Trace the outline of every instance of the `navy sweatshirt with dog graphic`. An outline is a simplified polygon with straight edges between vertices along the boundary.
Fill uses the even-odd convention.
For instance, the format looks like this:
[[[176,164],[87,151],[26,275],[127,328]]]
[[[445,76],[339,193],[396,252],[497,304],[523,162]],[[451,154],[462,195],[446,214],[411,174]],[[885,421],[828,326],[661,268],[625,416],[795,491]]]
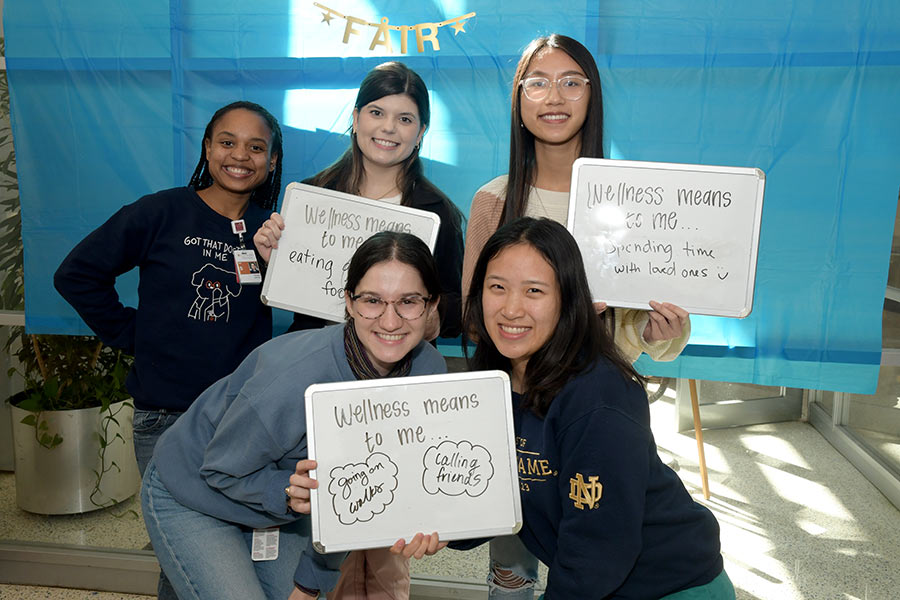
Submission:
[[[59,293],[73,306],[85,322],[105,343],[134,355],[135,361],[126,383],[138,409],[185,411],[199,394],[218,379],[232,372],[252,350],[272,337],[271,310],[260,302],[260,285],[241,285],[237,281],[233,251],[240,248],[239,236],[232,232],[231,220],[215,212],[191,189],[184,187],[156,192],[124,207],[84,239],[67,256],[55,274],[54,283]],[[139,268],[138,307],[124,307],[115,289],[115,279],[135,267]],[[243,236],[245,248],[254,249],[251,237],[270,213],[250,202],[243,216],[246,226]]]

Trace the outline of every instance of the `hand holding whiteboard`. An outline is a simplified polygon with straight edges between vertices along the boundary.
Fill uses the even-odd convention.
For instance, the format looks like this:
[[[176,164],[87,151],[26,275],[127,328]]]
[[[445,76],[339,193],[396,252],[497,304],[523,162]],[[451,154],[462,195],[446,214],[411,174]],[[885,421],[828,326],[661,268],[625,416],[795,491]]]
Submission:
[[[260,297],[265,304],[334,321],[343,321],[345,306],[343,288],[348,264],[357,247],[374,234],[386,230],[408,232],[422,239],[433,252],[441,220],[433,213],[298,183],[292,183],[287,186],[281,213],[285,226],[277,247],[272,252]]]
[[[593,298],[613,306],[649,309],[649,300],[663,300],[682,307],[690,313],[744,318],[749,314],[752,307],[765,178],[760,169],[580,158],[574,162],[567,226],[581,250]]]
[[[514,534],[522,524],[509,380],[503,371],[476,372],[313,385],[306,389],[306,416],[309,457],[318,463],[312,475],[320,483],[311,493],[312,535],[316,549],[326,552],[391,546],[398,538],[411,539],[415,533],[437,531],[442,541]]]

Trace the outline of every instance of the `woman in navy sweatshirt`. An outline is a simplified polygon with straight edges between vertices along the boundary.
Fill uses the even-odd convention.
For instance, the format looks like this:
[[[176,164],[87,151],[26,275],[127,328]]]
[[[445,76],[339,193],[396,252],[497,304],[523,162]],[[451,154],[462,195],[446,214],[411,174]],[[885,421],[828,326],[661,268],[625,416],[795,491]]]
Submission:
[[[136,461],[143,476],[158,439],[209,385],[234,370],[250,351],[272,337],[271,310],[260,302],[258,287],[237,279],[235,255],[243,250],[255,259],[252,235],[275,207],[281,190],[282,136],[278,122],[263,106],[240,100],[218,109],[204,131],[199,161],[188,185],[151,194],[121,208],[75,247],[64,260],[54,275],[55,287],[104,343],[134,355],[135,361],[125,383],[134,400],[133,432]],[[138,306],[123,306],[115,289],[116,278],[134,268],[139,268]],[[175,593],[161,575],[157,596],[163,600],[175,600]]]
[[[524,523],[519,535],[526,548],[550,568],[545,599],[734,599],[734,590],[723,569],[717,521],[710,511],[693,501],[674,472],[660,461],[650,427],[648,404],[641,377],[620,354],[594,311],[580,253],[574,239],[561,224],[545,219],[520,218],[496,230],[478,257],[466,303],[464,329],[478,342],[469,367],[476,369],[502,369],[509,373],[512,384],[516,441]]]
[[[251,237],[276,204],[281,188],[282,136],[277,120],[260,105],[239,101],[217,110],[206,127],[198,164],[188,186],[159,191],[121,208],[73,249],[55,272],[54,286],[104,343],[136,356],[126,384],[135,404],[134,441],[139,470],[143,474],[158,438],[209,384],[232,372],[250,351],[272,337],[271,310],[260,302],[258,286],[242,284],[236,276],[234,251],[254,249]],[[116,278],[137,266],[140,272],[137,307],[123,306],[115,289]]]

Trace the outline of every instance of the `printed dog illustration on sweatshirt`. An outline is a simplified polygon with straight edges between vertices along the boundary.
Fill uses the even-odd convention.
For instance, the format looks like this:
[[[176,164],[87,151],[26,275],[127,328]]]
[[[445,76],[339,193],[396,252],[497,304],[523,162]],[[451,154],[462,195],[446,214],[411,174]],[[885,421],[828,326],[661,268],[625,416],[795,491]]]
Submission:
[[[197,295],[188,313],[188,317],[206,322],[212,322],[223,319],[228,322],[230,311],[230,298],[236,297],[240,294],[242,287],[236,280],[235,273],[220,268],[208,263],[192,275],[192,284],[196,289]]]

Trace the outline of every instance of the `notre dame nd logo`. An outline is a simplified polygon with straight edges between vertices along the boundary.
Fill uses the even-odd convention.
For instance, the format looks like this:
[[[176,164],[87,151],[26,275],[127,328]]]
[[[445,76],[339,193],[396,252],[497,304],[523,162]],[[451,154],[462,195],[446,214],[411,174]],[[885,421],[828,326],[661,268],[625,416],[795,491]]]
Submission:
[[[582,474],[576,472],[576,478],[570,478],[570,491],[569,498],[574,501],[575,508],[582,510],[586,504],[589,509],[598,507],[598,502],[602,494],[602,484],[598,482],[599,476],[589,476],[587,484],[584,480]]]

